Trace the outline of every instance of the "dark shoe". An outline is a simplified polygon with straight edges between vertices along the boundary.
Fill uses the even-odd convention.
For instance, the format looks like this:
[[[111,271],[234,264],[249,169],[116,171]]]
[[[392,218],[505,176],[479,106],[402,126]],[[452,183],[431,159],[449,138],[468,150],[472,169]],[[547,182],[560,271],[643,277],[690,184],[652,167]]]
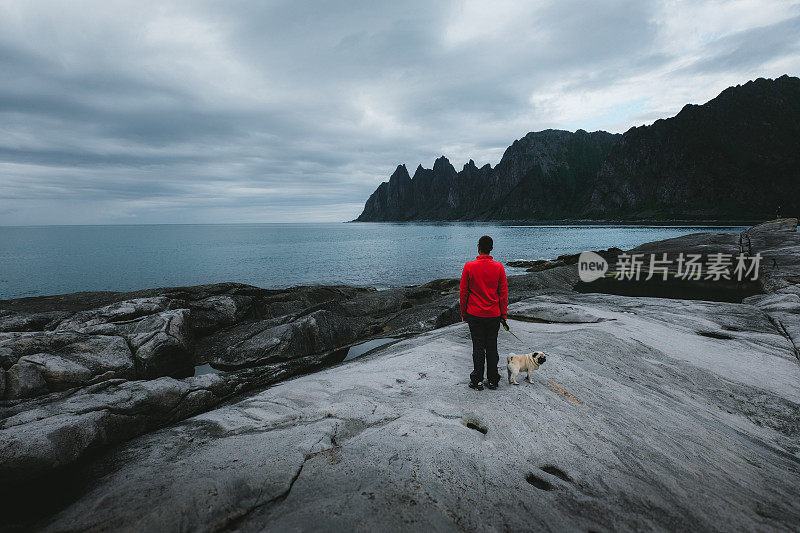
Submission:
[[[470,382],[469,387],[476,390],[481,391],[484,389],[482,382]]]
[[[496,383],[488,382],[487,385],[486,385],[489,390],[495,390],[498,388],[498,384]]]

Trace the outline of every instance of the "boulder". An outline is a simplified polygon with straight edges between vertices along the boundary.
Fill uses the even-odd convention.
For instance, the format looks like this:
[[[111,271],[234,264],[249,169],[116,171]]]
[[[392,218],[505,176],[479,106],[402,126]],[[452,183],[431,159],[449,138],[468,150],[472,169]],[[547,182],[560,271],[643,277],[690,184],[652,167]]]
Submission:
[[[137,376],[141,379],[152,379],[163,376],[185,377],[191,374],[193,367],[193,357],[191,351],[191,333],[188,320],[190,312],[184,308],[149,316],[137,322],[135,326],[131,324],[120,326],[118,330],[127,340],[134,353],[137,370]]]
[[[424,294],[420,293],[414,293],[412,288],[392,289],[381,291],[374,291],[360,295],[358,298],[339,302],[335,302],[335,312],[352,317],[379,317],[386,316],[399,311],[404,308],[409,308],[413,306],[410,300],[421,300],[434,293],[438,296],[439,292],[431,289],[423,290]]]
[[[186,304],[191,311],[192,317],[191,326],[195,335],[203,335],[232,325],[244,319],[252,309],[255,297],[244,295],[218,295],[205,298],[201,300]]]
[[[18,332],[14,333],[0,333],[0,365],[6,369],[7,375],[6,398],[11,399],[35,396],[49,392],[62,390],[86,384],[98,379],[131,378],[135,377],[133,357],[126,341],[118,336],[96,335],[68,332]]]
[[[84,333],[103,334],[108,334],[114,331],[115,323],[125,323],[169,309],[171,304],[170,300],[165,297],[152,297],[148,298],[140,298],[118,302],[96,309],[79,312],[58,324],[55,331],[72,331]]]
[[[278,319],[263,320],[239,325],[199,341],[196,352],[196,361],[204,361],[223,368],[237,368],[291,359],[336,349],[357,340],[357,332],[353,327],[349,318],[338,315],[326,310],[319,310],[294,320]]]
[[[559,256],[554,260],[513,261],[508,262],[506,266],[519,267],[525,267],[527,272],[538,272],[565,265],[573,265],[577,264],[580,254],[564,254]],[[607,249],[594,251],[599,255],[606,259],[609,263],[613,263],[622,250],[618,248],[612,247]]]
[[[119,302],[99,309],[78,313],[58,325],[57,331],[72,331],[96,335],[114,335],[124,337],[133,352],[136,363],[136,376],[141,379],[151,379],[163,376],[184,377],[190,375],[193,364],[191,349],[192,337],[188,309],[178,309],[168,310],[172,303],[167,297],[151,297]]]
[[[454,323],[460,321],[460,314],[458,294],[450,294],[426,303],[408,307],[390,316],[378,325],[379,330],[383,336],[405,336],[419,333]]]
[[[10,367],[7,373],[7,398],[14,399],[31,397],[48,393],[48,385],[43,375],[43,369],[34,362],[23,359]]]

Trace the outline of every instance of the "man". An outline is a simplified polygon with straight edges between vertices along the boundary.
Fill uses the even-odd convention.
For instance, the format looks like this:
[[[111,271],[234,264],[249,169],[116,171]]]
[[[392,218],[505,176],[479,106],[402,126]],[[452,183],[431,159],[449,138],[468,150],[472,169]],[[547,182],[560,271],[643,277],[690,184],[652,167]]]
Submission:
[[[488,236],[482,236],[478,243],[478,257],[464,265],[460,283],[460,306],[462,321],[468,322],[473,346],[473,361],[474,369],[470,376],[470,387],[477,390],[483,390],[484,369],[484,360],[486,363],[486,373],[487,387],[493,391],[499,384],[497,339],[500,323],[507,319],[508,292],[506,274],[502,264],[493,260],[489,254],[493,248],[493,239]]]

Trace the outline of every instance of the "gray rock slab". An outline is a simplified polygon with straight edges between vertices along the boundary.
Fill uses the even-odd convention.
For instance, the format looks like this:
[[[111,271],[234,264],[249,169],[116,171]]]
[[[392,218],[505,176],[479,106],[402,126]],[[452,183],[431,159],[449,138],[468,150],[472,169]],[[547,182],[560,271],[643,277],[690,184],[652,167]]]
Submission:
[[[761,235],[765,234],[770,235],[780,232],[787,233],[785,232],[792,233],[797,231],[798,222],[797,218],[790,217],[788,218],[782,218],[757,224],[747,229],[745,232],[753,236]]]
[[[545,301],[556,316],[599,317],[601,321],[510,322],[521,342],[501,331],[500,353],[544,350],[549,357],[532,383],[478,392],[466,388],[471,362],[468,328],[460,323],[403,341],[346,364],[279,384],[257,394],[137,438],[93,460],[91,469],[99,474],[71,504],[40,526],[49,531],[103,529],[110,524],[129,530],[239,530],[243,531],[350,530],[690,530],[761,531],[794,529],[800,518],[796,488],[800,483],[800,368],[786,339],[774,329],[765,314],[754,305],[588,295],[546,295],[511,306],[521,315]]]
[[[0,478],[10,483],[45,475],[59,467],[70,465],[89,454],[168,424],[208,410],[226,399],[256,387],[269,385],[301,373],[316,370],[328,364],[325,355],[313,355],[299,359],[232,372],[202,375],[178,380],[167,377],[151,380],[108,379],[96,384],[0,406]]]
[[[800,294],[796,293],[780,292],[772,294],[759,295],[748,298],[745,302],[757,307],[766,313],[776,328],[783,334],[793,347],[795,355],[800,361]]]
[[[159,297],[139,298],[115,303],[95,309],[76,313],[69,318],[59,323],[55,331],[72,331],[84,333],[106,333],[110,329],[114,328],[115,323],[125,323],[169,309],[171,303],[169,299],[163,296]]]
[[[78,393],[61,397],[59,402],[41,402],[17,413],[12,413],[0,420],[0,454],[3,458],[0,472],[7,481],[17,480],[36,475],[73,462],[88,451],[140,434],[144,428],[156,426],[155,420],[169,420],[177,415],[182,403],[198,399],[187,397],[192,393],[212,393],[200,386],[191,387],[189,382],[167,378],[146,381],[111,380],[89,387]],[[214,376],[210,376],[200,383],[215,383]]]
[[[358,332],[353,328],[351,320],[326,310],[320,310],[293,320],[284,318],[264,320],[237,325],[212,337],[201,340],[198,344],[196,359],[224,367],[243,367],[291,359],[321,352],[343,346],[356,340]]]
[[[15,332],[38,331],[49,329],[56,326],[58,322],[67,317],[70,313],[56,311],[28,313],[0,309],[0,332]]]

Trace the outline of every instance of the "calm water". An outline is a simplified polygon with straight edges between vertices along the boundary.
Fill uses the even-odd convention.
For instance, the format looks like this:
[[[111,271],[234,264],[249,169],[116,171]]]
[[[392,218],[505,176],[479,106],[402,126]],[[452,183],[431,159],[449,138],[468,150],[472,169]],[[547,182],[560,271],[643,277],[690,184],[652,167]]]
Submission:
[[[700,231],[728,232],[742,229],[737,227],[546,226],[513,226],[486,224],[392,224],[330,223],[318,224],[173,225],[0,227],[0,299],[81,291],[110,290],[118,291],[232,281],[273,288],[305,284],[338,284],[369,285],[381,288],[422,283],[438,278],[459,277],[464,261],[474,258],[477,239],[487,233],[495,239],[494,257],[502,262],[520,259],[548,259],[563,254],[616,246],[625,249],[648,242]],[[508,269],[509,274],[520,273],[522,269]]]

